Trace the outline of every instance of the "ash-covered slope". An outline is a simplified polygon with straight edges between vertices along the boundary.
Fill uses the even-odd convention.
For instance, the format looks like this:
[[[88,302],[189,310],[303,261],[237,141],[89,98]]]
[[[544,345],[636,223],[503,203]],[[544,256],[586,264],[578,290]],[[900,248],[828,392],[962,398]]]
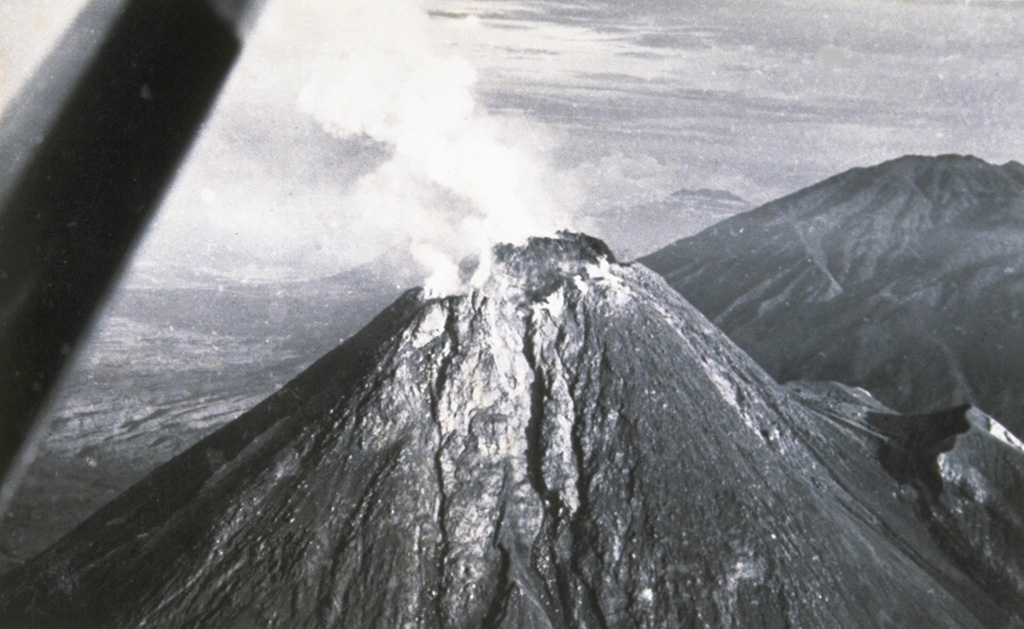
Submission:
[[[877,442],[830,437],[823,425],[861,421],[853,410],[814,411],[779,386],[656,276],[641,267],[616,265],[601,242],[569,235],[497,250],[498,263],[487,286],[464,295],[432,300],[412,292],[269,399],[154,472],[47,551],[1,579],[0,624],[138,626],[421,627],[953,626],[1004,626],[1021,620],[1021,591],[994,586],[1020,578],[1020,548],[974,565],[953,551],[972,556],[977,542],[969,536],[991,522],[984,507],[971,512],[968,522],[933,531],[917,497],[941,501],[945,487],[931,476],[938,452],[955,445],[964,413],[951,412],[939,431],[908,431],[890,414]],[[1003,532],[1020,535],[1016,503],[997,507],[1009,514]],[[1007,455],[1007,467],[1022,479],[1019,451]],[[985,469],[962,472],[986,482]],[[856,483],[843,475],[871,472]]]
[[[197,278],[193,286],[170,288],[123,287],[112,298],[80,356],[70,364],[60,391],[50,405],[50,431],[0,521],[0,574],[46,548],[146,474],[274,392],[342,340],[358,331],[402,292],[380,262],[334,276],[302,283],[241,285],[215,285],[210,278]]]
[[[869,168],[854,169],[742,215],[729,219],[643,259],[781,382],[796,379],[835,380],[867,388],[883,402],[902,411],[913,412],[967,401],[980,407],[1024,435],[1024,226],[1024,166],[1013,161],[998,167],[973,157],[948,156],[906,157]]]

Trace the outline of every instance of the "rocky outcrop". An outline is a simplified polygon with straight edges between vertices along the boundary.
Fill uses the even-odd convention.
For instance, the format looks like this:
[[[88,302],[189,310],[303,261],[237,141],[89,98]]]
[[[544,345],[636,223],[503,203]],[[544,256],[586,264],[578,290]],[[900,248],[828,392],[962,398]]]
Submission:
[[[438,627],[937,626],[982,627],[1020,622],[1021,596],[1009,590],[991,590],[992,578],[1016,578],[1001,565],[967,567],[949,547],[967,538],[956,521],[937,531],[907,496],[919,490],[892,475],[879,462],[880,443],[845,436],[846,424],[893,439],[860,416],[886,410],[870,399],[840,407],[780,387],[656,276],[642,267],[618,265],[600,241],[565,234],[499,250],[489,283],[463,295],[431,300],[413,291],[270,398],[152,473],[48,550],[0,580],[0,617],[7,625],[120,626]],[[1019,531],[1017,505],[1011,504],[1003,532]],[[971,471],[936,459],[948,479]],[[1009,469],[1020,470],[1020,453],[1007,454]]]

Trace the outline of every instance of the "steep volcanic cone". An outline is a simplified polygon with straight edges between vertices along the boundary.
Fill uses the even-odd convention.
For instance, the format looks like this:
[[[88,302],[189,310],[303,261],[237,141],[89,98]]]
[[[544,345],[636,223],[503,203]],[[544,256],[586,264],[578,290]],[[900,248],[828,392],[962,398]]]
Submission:
[[[47,551],[2,579],[0,605],[5,624],[151,626],[403,627],[840,626],[989,626],[1010,623],[1014,618],[917,523],[913,506],[892,497],[900,481],[912,492],[918,485],[879,472],[877,489],[888,497],[864,508],[871,492],[845,489],[820,458],[815,427],[832,420],[796,401],[658,278],[640,266],[618,266],[603,244],[583,236],[567,235],[534,240],[522,248],[499,247],[490,281],[467,294],[431,300],[413,291],[269,399],[151,474]],[[911,537],[886,525],[897,520],[925,532]],[[946,448],[963,428],[953,416],[949,439],[928,438]],[[889,460],[898,461],[902,440],[889,449]]]

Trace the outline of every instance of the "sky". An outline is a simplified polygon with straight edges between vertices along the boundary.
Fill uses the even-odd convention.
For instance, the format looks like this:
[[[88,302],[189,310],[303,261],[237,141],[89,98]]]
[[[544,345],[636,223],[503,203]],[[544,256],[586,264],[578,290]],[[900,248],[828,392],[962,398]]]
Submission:
[[[969,153],[996,163],[1024,159],[1024,2],[1017,0],[771,0],[592,0],[585,2],[542,0],[268,0],[220,99],[166,197],[128,275],[135,280],[165,282],[198,275],[252,281],[324,276],[389,255],[444,292],[465,281],[456,265],[464,256],[480,256],[493,242],[566,227],[585,230],[612,209],[654,202],[679,189],[725,189],[757,205],[837,173],[909,154]],[[0,94],[6,103],[71,20],[82,0],[0,1]]]

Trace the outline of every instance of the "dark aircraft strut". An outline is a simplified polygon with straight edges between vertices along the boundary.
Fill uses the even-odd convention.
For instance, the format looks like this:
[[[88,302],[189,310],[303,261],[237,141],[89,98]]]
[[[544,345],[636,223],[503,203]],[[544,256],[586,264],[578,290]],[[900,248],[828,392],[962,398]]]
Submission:
[[[0,308],[0,515],[4,510],[45,429],[42,410],[65,365],[150,218],[208,112],[241,49],[242,33],[260,8],[261,0],[92,0],[0,121]]]

